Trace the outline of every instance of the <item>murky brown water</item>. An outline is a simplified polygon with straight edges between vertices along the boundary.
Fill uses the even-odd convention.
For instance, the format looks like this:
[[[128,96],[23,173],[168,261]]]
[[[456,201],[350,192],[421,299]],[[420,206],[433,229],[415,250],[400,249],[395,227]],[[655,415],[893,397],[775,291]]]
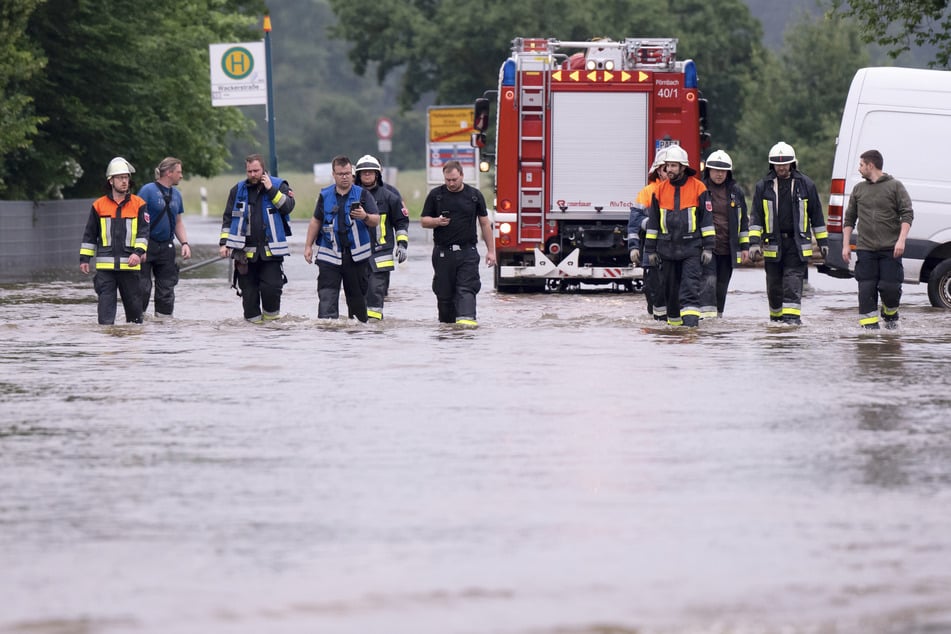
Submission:
[[[701,324],[699,331],[668,330],[647,319],[640,294],[495,295],[486,269],[476,331],[436,324],[427,246],[415,235],[410,261],[394,276],[385,322],[375,325],[316,321],[315,274],[298,254],[288,263],[283,320],[260,328],[245,324],[222,264],[180,282],[175,321],[100,328],[90,278],[0,289],[0,632],[22,634],[205,633],[625,634],[683,633],[951,633],[951,314],[929,308],[925,289],[907,285],[901,330],[864,333],[857,329],[854,283],[810,273],[816,291],[804,300],[804,328],[769,327],[762,270],[737,271],[725,319]]]

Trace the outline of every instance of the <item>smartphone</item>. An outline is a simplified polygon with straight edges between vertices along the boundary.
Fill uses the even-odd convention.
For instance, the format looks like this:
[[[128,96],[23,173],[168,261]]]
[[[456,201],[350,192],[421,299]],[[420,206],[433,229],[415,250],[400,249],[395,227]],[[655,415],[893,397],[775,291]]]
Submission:
[[[442,217],[446,217],[446,218],[450,217],[450,211],[446,210],[440,212],[440,216]]]
[[[359,202],[354,202],[350,204],[349,210],[351,213],[355,210],[361,208],[361,203]]]

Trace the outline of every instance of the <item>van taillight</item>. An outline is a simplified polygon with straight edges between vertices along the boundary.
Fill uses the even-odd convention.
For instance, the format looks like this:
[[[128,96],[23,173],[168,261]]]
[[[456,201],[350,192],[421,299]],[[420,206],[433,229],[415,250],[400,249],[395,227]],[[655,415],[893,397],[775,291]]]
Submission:
[[[829,233],[841,233],[843,224],[843,211],[845,184],[845,179],[832,179],[831,184],[831,193],[828,208],[828,214],[826,226]]]

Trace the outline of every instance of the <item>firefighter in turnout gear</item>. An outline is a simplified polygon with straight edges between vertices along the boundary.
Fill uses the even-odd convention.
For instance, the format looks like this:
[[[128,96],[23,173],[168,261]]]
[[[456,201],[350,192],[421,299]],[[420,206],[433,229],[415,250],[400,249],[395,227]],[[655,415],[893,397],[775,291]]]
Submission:
[[[665,158],[667,148],[662,148],[656,154],[648,174],[648,184],[637,194],[634,205],[630,209],[630,214],[628,224],[627,245],[630,251],[631,262],[635,266],[642,266],[643,270],[644,292],[648,314],[654,315],[656,320],[666,321],[666,303],[659,280],[660,273],[658,267],[649,266],[643,257],[644,253],[647,222],[652,198],[658,184],[667,179]],[[658,308],[655,315],[655,305]]]
[[[698,327],[700,318],[699,305],[702,267],[712,261],[715,234],[712,213],[712,205],[703,183],[695,177],[696,171],[690,167],[687,152],[678,146],[672,146],[667,149],[666,164],[668,179],[658,184],[653,195],[646,230],[645,250],[651,267],[661,265],[661,279],[666,295],[667,325]],[[655,318],[661,308],[655,306]]]
[[[778,142],[770,150],[768,158],[770,169],[766,177],[757,183],[751,204],[749,233],[750,241],[749,256],[754,262],[763,259],[765,263],[766,281],[770,320],[793,325],[801,325],[801,302],[804,280],[809,260],[813,254],[812,244],[814,236],[824,258],[828,252],[828,237],[819,196],[813,181],[798,171],[794,148],[785,142]]]
[[[487,250],[486,264],[493,267],[496,261],[494,240],[484,197],[478,189],[464,183],[462,166],[458,161],[450,160],[442,168],[445,184],[431,190],[424,203],[420,221],[423,228],[433,229],[434,247],[432,257],[434,276],[432,288],[436,296],[439,322],[476,326],[476,297],[481,287],[476,225],[480,226]]]
[[[244,318],[253,324],[280,318],[281,297],[286,278],[283,272],[283,258],[291,254],[287,238],[291,234],[288,218],[295,206],[294,194],[286,181],[268,174],[264,167],[263,156],[253,153],[246,158],[246,178],[231,188],[222,219],[219,254],[223,257],[231,256],[234,260],[236,285],[242,301]]]
[[[123,157],[115,157],[106,168],[107,194],[94,201],[84,231],[80,252],[80,269],[85,275],[91,271],[90,262],[94,258],[95,275],[94,288],[98,297],[98,323],[102,325],[114,325],[117,309],[117,291],[121,297],[127,323],[141,323],[143,310],[141,299],[139,275],[142,259],[148,248],[149,230],[149,218],[145,200],[132,193],[131,175],[135,170]]]
[[[707,158],[702,176],[713,206],[713,221],[716,234],[712,261],[704,267],[701,291],[701,317],[721,317],[724,311],[726,298],[734,266],[748,262],[749,240],[749,219],[745,197],[742,190],[733,178],[731,157],[724,151],[716,150]]]
[[[373,240],[370,261],[371,268],[366,297],[368,318],[379,320],[383,318],[384,299],[387,295],[390,276],[395,267],[396,260],[401,263],[407,258],[409,217],[401,195],[395,188],[383,182],[381,165],[377,159],[370,155],[365,155],[357,161],[355,169],[360,185],[373,196],[377,204],[381,221],[371,234]]]

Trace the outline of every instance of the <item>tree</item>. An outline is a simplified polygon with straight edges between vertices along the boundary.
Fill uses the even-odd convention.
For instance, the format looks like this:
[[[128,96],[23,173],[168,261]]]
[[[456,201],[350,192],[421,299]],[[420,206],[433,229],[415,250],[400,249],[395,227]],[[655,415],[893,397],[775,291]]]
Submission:
[[[741,0],[723,0],[717,3],[693,0],[675,3],[658,3],[650,0],[616,0],[599,3],[597,11],[577,0],[485,0],[474,17],[472,4],[464,0],[329,0],[340,22],[332,32],[354,44],[349,56],[358,75],[374,67],[380,82],[395,70],[404,70],[399,98],[402,108],[413,107],[424,95],[434,92],[436,103],[470,103],[487,89],[496,87],[500,65],[510,55],[511,41],[516,36],[554,38],[569,42],[607,36],[617,40],[640,36],[679,38],[678,55],[695,59],[701,76],[701,88],[712,104],[714,135],[731,143],[735,137],[735,122],[742,110],[741,87],[751,79],[751,59],[760,46],[761,30]],[[715,72],[726,67],[730,72]]]
[[[876,42],[886,48],[893,58],[911,49],[912,45],[921,46],[928,45],[936,47],[932,66],[947,68],[951,59],[951,9],[947,0],[834,0],[833,12],[855,18],[862,27],[863,36],[866,42]]]
[[[769,147],[782,139],[795,147],[799,166],[822,187],[826,188],[831,171],[841,114],[851,82],[856,70],[868,64],[868,54],[862,42],[859,26],[852,20],[832,14],[816,18],[804,13],[787,30],[779,57],[766,53],[757,59],[756,82],[749,85],[748,104],[739,127],[739,141],[734,161],[747,186],[761,177],[768,167],[766,157]]]
[[[271,36],[276,119],[276,146],[280,168],[309,171],[313,162],[327,162],[336,154],[348,154],[353,161],[364,153],[376,153],[375,123],[378,117],[387,116],[393,120],[396,133],[393,140],[393,151],[385,159],[389,166],[418,166],[424,160],[425,122],[420,113],[399,113],[396,98],[399,76],[394,73],[380,86],[374,80],[355,76],[347,62],[349,43],[329,37],[329,31],[337,21],[326,0],[299,0],[294,3],[276,3],[271,13],[273,29]],[[267,156],[267,131],[263,123],[263,107],[242,108],[247,116],[261,123],[253,132],[252,146]],[[232,143],[239,161],[247,152],[249,145],[246,139]],[[243,160],[237,167],[243,171]]]
[[[42,0],[6,0],[0,8],[0,157],[27,147],[44,118],[35,114],[33,98],[21,90],[22,86],[44,67],[45,59],[25,35],[26,22]],[[0,193],[4,190],[10,172],[4,162],[0,161]]]
[[[24,84],[24,93],[34,100],[37,116],[42,118],[32,145],[3,155],[5,167],[16,170],[19,179],[8,183],[4,194],[10,197],[39,198],[65,196],[92,196],[101,192],[104,167],[113,156],[122,155],[138,167],[137,181],[151,180],[151,168],[168,154],[182,158],[190,174],[213,175],[225,166],[227,136],[248,129],[249,123],[237,109],[210,106],[208,43],[260,39],[259,22],[265,8],[260,0],[183,0],[170,5],[149,0],[48,0],[30,15],[25,35],[50,60],[45,70]]]

